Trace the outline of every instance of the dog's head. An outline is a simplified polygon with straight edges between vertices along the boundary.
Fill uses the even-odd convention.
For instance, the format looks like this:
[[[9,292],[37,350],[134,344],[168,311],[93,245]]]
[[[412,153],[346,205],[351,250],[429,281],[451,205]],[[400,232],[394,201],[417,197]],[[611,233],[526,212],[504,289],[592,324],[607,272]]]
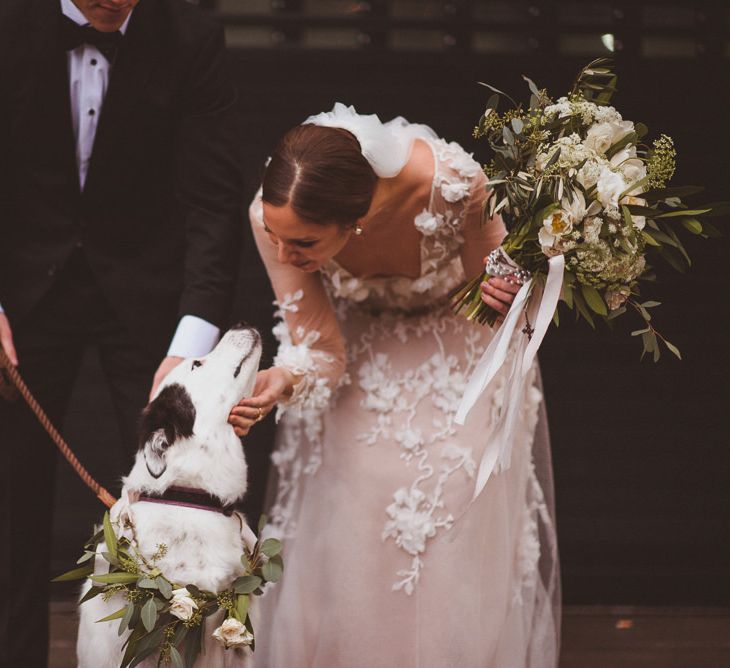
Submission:
[[[239,441],[227,421],[231,408],[243,398],[250,395],[253,389],[261,353],[261,340],[257,330],[243,326],[237,326],[227,332],[213,351],[207,356],[197,359],[187,359],[170,372],[160,386],[155,397],[142,413],[139,430],[139,451],[136,464],[127,481],[142,482],[144,488],[184,484],[208,489],[217,485],[215,479],[220,469],[228,467],[232,473],[244,476],[240,484],[245,489],[245,461]],[[149,476],[153,479],[146,482],[139,479]],[[141,471],[143,463],[147,472]]]

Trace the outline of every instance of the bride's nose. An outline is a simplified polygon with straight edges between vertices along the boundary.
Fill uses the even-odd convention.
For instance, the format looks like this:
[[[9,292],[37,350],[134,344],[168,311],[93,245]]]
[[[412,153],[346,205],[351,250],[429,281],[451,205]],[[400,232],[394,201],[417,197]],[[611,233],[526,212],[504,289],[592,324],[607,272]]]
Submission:
[[[285,243],[279,242],[277,245],[277,258],[279,262],[284,264],[289,263],[292,259],[294,255]]]

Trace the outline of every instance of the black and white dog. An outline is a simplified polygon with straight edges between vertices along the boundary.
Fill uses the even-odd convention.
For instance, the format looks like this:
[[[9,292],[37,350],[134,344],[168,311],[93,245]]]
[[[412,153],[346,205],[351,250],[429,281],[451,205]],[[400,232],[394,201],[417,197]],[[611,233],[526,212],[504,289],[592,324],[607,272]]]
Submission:
[[[111,521],[126,520],[132,523],[141,553],[148,559],[164,544],[168,552],[155,563],[169,579],[211,591],[223,591],[244,571],[240,558],[245,545],[252,548],[256,538],[239,513],[230,513],[230,507],[244,496],[247,486],[247,467],[241,442],[227,421],[231,408],[253,390],[261,352],[260,335],[253,329],[240,326],[227,332],[215,349],[204,358],[184,361],[167,376],[141,417],[140,446],[133,469],[124,480],[122,496],[111,510]],[[79,668],[118,668],[128,631],[119,638],[117,632],[119,621],[96,623],[124,605],[118,595],[107,601],[98,596],[81,605],[77,651]],[[221,611],[207,620],[204,651],[194,665],[220,668],[244,665],[245,657],[242,650],[227,650],[210,636],[222,620]],[[106,562],[97,555],[94,572],[107,572]],[[142,666],[157,666],[155,657],[143,661]],[[107,549],[102,542],[97,552]],[[87,580],[83,593],[91,586]]]

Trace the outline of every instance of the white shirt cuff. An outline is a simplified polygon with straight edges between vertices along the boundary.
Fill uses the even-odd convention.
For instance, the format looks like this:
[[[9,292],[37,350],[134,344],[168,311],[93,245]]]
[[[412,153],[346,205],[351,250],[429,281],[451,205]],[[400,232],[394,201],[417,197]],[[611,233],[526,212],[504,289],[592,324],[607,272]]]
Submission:
[[[4,313],[4,310],[1,303],[0,304],[0,313]]]
[[[199,317],[185,314],[180,321],[167,353],[168,356],[175,356],[184,358],[205,356],[213,349],[218,341],[220,334],[219,328]]]

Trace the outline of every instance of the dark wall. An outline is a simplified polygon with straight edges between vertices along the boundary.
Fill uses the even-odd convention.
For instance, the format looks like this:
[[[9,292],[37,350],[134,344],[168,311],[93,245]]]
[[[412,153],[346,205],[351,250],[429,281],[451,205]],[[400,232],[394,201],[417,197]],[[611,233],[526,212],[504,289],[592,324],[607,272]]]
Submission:
[[[638,322],[619,323],[612,334],[602,327],[595,334],[583,323],[574,326],[565,313],[559,329],[551,329],[540,353],[550,418],[565,602],[569,603],[730,605],[730,581],[725,572],[730,555],[727,517],[730,510],[730,445],[725,420],[730,409],[728,389],[728,243],[726,237],[718,241],[688,240],[695,267],[684,277],[658,265],[659,284],[645,292],[663,303],[655,316],[659,329],[683,351],[682,363],[666,353],[658,364],[639,362],[640,344],[627,334]],[[354,104],[359,111],[377,113],[385,119],[398,115],[431,125],[440,134],[481,154],[470,135],[488,95],[476,82],[487,81],[524,99],[526,88],[519,75],[528,74],[556,97],[569,89],[572,77],[589,58],[368,52],[346,54],[273,49],[232,52],[232,64],[240,89],[247,155],[247,200],[256,188],[263,160],[280,134],[310,114],[331,108],[334,100]],[[616,66],[621,79],[615,102],[626,118],[647,123],[653,133],[666,132],[674,137],[680,157],[676,183],[702,183],[710,188],[705,201],[728,198],[730,138],[726,126],[730,60],[720,58],[648,60],[620,55]],[[103,444],[112,439],[112,415],[100,403],[100,381],[92,359],[78,390],[68,428],[69,440]],[[99,510],[65,469],[60,477],[57,564],[63,569],[87,532],[85,524]],[[250,237],[242,258],[234,318],[243,318],[267,332],[271,329],[271,293]],[[264,494],[266,461],[274,426],[268,422],[258,428],[246,445],[252,472],[250,514],[257,514]]]

